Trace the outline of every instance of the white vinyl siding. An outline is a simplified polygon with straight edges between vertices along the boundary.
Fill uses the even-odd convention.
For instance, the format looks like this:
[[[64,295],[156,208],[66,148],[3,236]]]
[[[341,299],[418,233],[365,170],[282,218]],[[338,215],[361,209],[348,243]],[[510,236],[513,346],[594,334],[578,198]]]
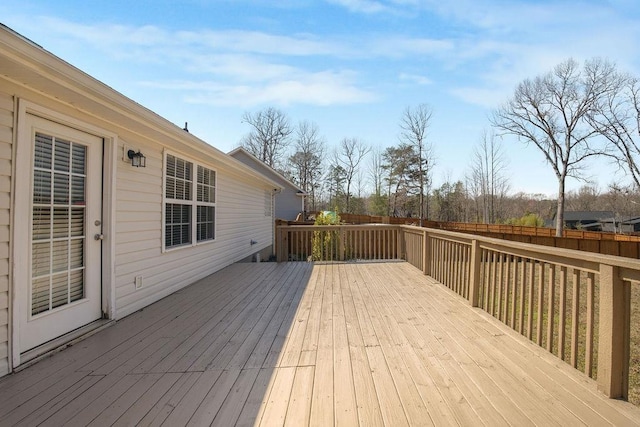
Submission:
[[[271,246],[273,242],[273,218],[264,216],[264,192],[277,187],[273,182],[239,165],[221,152],[34,45],[3,31],[6,37],[0,51],[5,72],[0,78],[0,376],[9,373],[12,360],[20,364],[20,341],[11,342],[20,332],[19,309],[12,310],[12,300],[19,295],[26,280],[10,282],[17,275],[31,274],[26,257],[8,257],[20,240],[11,229],[11,224],[31,215],[28,209],[14,212],[11,204],[17,195],[31,192],[30,185],[18,180],[16,193],[12,195],[13,173],[22,174],[23,170],[14,170],[14,151],[13,141],[17,135],[14,122],[23,127],[22,118],[30,114],[104,138],[103,208],[101,225],[92,220],[87,223],[93,227],[90,236],[102,231],[104,239],[101,244],[102,268],[103,311],[111,318],[118,319],[134,312],[237,261],[250,258],[255,253]],[[167,150],[215,172],[215,181],[203,174],[200,190],[203,195],[200,212],[193,211],[194,240],[210,240],[203,244],[193,244],[176,250],[164,251],[164,154]],[[132,167],[124,148],[144,153],[147,167]],[[214,202],[208,201],[205,194],[211,195]],[[193,171],[197,181],[197,168]]]
[[[10,200],[13,129],[13,101],[12,97],[0,91],[0,377],[9,372],[9,305],[9,272]]]
[[[264,183],[233,169],[216,164],[199,163],[207,170],[215,171],[215,181],[203,177],[200,189],[196,186],[195,194],[202,194],[200,205],[211,206],[205,200],[215,200],[215,240],[205,244],[188,246],[162,253],[162,244],[164,229],[163,208],[166,177],[163,170],[166,161],[162,146],[150,143],[143,146],[135,145],[147,156],[147,166],[143,168],[133,168],[130,163],[118,162],[116,225],[116,305],[118,318],[131,313],[230,264],[245,258],[272,244],[272,218],[264,216]],[[135,290],[134,281],[136,276],[143,276],[143,287]],[[195,180],[197,184],[198,165],[194,162]],[[191,161],[191,157],[175,154],[176,157]],[[259,243],[251,246],[251,240]]]

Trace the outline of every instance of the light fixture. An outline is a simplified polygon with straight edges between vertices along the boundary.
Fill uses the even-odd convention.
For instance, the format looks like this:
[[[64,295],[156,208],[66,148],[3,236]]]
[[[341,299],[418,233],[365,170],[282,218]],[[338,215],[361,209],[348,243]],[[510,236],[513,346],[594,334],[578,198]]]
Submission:
[[[136,152],[135,151],[130,149],[127,153],[128,158],[132,161],[131,162],[132,166],[137,167],[146,167],[146,158],[140,151]]]

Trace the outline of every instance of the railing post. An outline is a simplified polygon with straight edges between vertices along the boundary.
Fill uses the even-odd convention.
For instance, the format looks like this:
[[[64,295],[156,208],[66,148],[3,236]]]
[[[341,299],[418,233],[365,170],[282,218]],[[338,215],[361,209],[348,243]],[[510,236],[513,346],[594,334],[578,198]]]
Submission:
[[[599,305],[598,367],[597,376],[598,388],[610,398],[626,398],[628,391],[628,363],[630,303],[624,282],[619,275],[619,268],[610,265],[600,264]]]
[[[280,225],[277,229],[277,247],[278,245],[277,253],[277,262],[284,262],[288,260],[288,238],[289,232]]]
[[[339,261],[344,261],[345,259],[346,237],[346,230],[341,226],[339,226],[339,237],[340,235],[339,242]]]
[[[469,302],[472,307],[479,307],[479,302],[480,274],[481,270],[481,250],[479,241],[475,239],[471,241],[470,267]]]
[[[430,275],[429,248],[429,243],[430,237],[426,229],[423,232],[423,244],[422,253],[423,257],[422,261],[423,273],[425,275]]]

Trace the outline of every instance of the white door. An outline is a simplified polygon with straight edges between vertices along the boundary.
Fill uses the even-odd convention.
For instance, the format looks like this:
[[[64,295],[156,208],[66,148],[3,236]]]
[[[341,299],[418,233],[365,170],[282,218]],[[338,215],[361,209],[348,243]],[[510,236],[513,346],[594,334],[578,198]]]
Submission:
[[[24,352],[101,318],[101,241],[102,160],[103,140],[95,136],[27,114],[30,137],[30,156],[22,156],[29,159],[29,198],[23,198],[25,205],[30,205],[22,228],[28,231],[27,244],[22,245],[28,270],[24,276],[24,283],[17,283],[20,308],[20,352]],[[27,178],[26,171],[20,171],[18,175]]]

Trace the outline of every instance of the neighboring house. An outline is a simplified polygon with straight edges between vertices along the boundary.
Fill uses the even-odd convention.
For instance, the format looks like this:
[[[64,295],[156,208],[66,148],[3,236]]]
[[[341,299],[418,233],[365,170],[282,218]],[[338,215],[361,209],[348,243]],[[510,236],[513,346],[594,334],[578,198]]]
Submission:
[[[613,216],[613,212],[609,211],[564,211],[564,218],[565,228],[570,229],[582,229],[594,231],[601,231],[601,221],[608,219],[610,220]],[[555,225],[555,214],[551,223]]]
[[[11,372],[22,363],[94,328],[134,312],[230,264],[262,253],[265,257],[272,253],[273,231],[272,195],[281,185],[232,158],[77,69],[0,24],[0,376]]]
[[[293,221],[304,211],[304,198],[307,194],[299,187],[287,179],[280,173],[263,162],[242,147],[239,147],[228,153],[231,156],[259,172],[280,185],[282,187],[282,191],[277,192],[275,196],[275,217],[278,219]]]
[[[636,232],[634,233],[640,232],[640,217],[633,217],[623,221],[623,224],[627,232]]]
[[[625,234],[632,233],[640,231],[640,217],[633,217],[626,219],[619,219],[615,221],[612,217],[601,220],[601,230],[605,232],[612,232]]]

